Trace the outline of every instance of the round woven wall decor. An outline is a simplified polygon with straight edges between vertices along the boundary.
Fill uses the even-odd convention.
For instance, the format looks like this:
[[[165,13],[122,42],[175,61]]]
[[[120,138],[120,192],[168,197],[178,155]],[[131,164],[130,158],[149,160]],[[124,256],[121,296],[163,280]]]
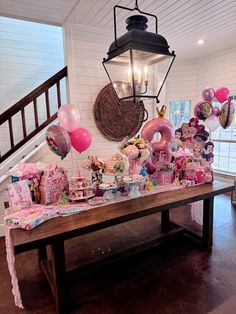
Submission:
[[[127,101],[122,101],[119,105],[119,101],[111,82],[101,90],[97,97],[93,108],[93,112],[96,125],[98,129],[106,139],[113,141],[120,141],[127,136],[131,138],[138,132],[142,125],[146,111],[144,105],[142,101],[137,102]]]

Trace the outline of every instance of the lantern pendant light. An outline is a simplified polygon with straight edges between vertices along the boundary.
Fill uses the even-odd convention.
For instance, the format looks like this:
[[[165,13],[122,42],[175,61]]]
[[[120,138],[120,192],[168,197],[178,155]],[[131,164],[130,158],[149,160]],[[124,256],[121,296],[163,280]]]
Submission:
[[[115,40],[110,46],[107,58],[103,58],[103,65],[108,76],[117,94],[119,101],[126,100],[134,101],[143,99],[154,98],[159,104],[159,96],[174,61],[175,57],[175,51],[170,52],[168,43],[166,39],[158,33],[158,21],[156,16],[152,14],[140,11],[136,0],[134,9],[116,5],[113,10],[114,14],[114,34]],[[127,27],[126,25],[127,32],[117,39],[116,12],[117,8],[130,11],[137,11],[142,14],[147,15],[132,15],[126,19]],[[152,16],[155,20],[155,33],[146,31],[148,20],[146,16]]]

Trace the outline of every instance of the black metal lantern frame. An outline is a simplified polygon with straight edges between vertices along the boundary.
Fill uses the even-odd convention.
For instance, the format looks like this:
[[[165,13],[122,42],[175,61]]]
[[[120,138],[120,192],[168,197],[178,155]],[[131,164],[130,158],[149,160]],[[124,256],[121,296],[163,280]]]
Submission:
[[[137,0],[133,9],[117,5],[113,8],[114,20],[114,34],[115,40],[110,46],[108,53],[108,57],[103,59],[103,66],[113,86],[120,101],[125,100],[138,100],[151,98],[155,98],[157,103],[159,103],[159,96],[176,56],[174,51],[170,52],[168,43],[165,38],[158,33],[158,20],[156,15],[141,11],[138,7]],[[128,24],[126,28],[129,31],[117,39],[116,13],[117,9],[132,11],[137,11],[145,16],[141,15],[134,15],[127,18],[126,23]],[[150,16],[155,19],[155,33],[146,31],[148,20],[146,16]],[[157,77],[161,72],[163,76],[161,79]]]

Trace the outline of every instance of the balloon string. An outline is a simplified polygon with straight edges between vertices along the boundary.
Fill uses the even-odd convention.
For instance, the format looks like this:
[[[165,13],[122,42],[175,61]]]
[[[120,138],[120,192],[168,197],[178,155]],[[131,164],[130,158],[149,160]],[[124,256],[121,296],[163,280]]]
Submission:
[[[73,176],[74,167],[73,158],[73,149],[71,146],[71,165],[72,169],[71,172],[71,176]]]

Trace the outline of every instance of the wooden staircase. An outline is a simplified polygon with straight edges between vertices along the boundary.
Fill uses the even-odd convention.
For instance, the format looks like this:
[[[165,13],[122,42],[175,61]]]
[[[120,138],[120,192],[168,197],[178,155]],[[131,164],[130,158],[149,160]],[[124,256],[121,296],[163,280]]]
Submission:
[[[51,115],[50,108],[50,104],[49,89],[56,85],[57,101],[57,107],[60,108],[61,104],[61,92],[60,83],[63,78],[67,77],[67,67],[64,68],[51,77],[15,104],[0,115],[0,126],[8,121],[9,139],[8,137],[10,149],[2,154],[0,157],[0,164],[14,153],[31,139],[35,136],[53,121],[57,116],[57,112]],[[14,136],[14,131],[12,117],[18,113],[20,113],[22,125],[23,138],[17,142],[15,141]],[[25,114],[25,108],[33,102],[34,120],[35,128],[27,134],[27,120]],[[39,125],[37,98],[44,94],[45,96],[46,116],[43,122],[42,121]]]

